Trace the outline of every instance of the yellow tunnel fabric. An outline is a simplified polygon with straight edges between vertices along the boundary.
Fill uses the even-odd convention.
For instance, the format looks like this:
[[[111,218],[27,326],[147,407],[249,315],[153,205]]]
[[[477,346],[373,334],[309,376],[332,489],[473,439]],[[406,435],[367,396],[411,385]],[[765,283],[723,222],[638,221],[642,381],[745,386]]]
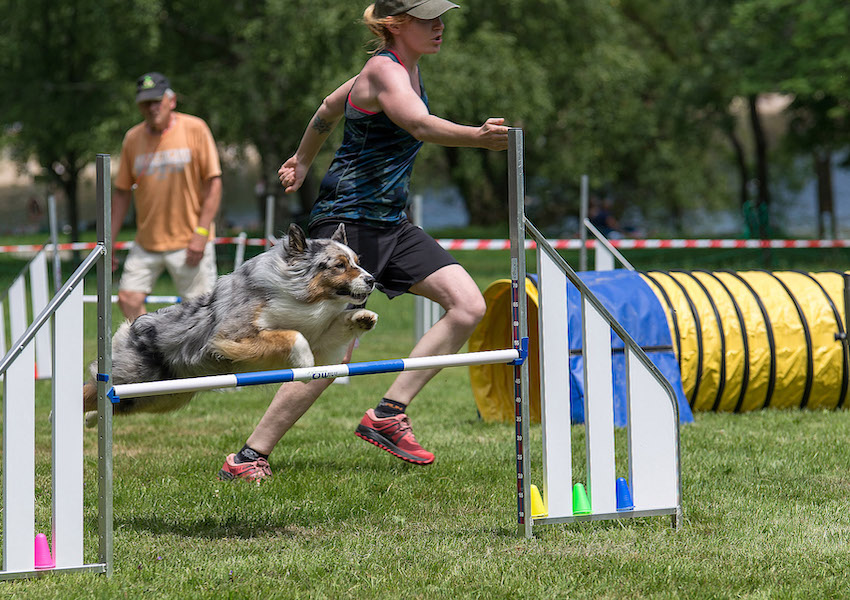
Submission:
[[[479,413],[485,422],[511,422],[515,417],[513,367],[509,365],[490,364],[470,367],[470,382]],[[512,329],[509,317],[511,304],[511,280],[503,279],[492,282],[483,293],[487,306],[484,318],[468,342],[468,351],[473,352],[512,347]],[[528,313],[529,354],[527,358],[530,382],[529,388],[531,421],[540,422],[539,348],[537,342],[539,338],[538,317],[538,292],[536,286],[526,278],[526,286]]]
[[[765,407],[829,409],[844,408],[848,391],[848,351],[835,334],[846,332],[843,275],[837,272],[697,271],[652,271],[640,274],[654,292],[666,314],[686,398],[694,410],[740,412],[757,410]],[[474,397],[484,420],[510,421],[514,417],[512,369],[501,364],[470,368]],[[509,347],[512,339],[509,320],[510,280],[498,280],[486,289],[487,313],[469,343],[470,352]],[[527,280],[532,420],[539,420],[539,360],[537,344],[537,289]]]
[[[844,406],[847,393],[846,349],[834,334],[845,331],[843,281],[841,273],[770,272],[762,271],[737,272],[672,271],[642,273],[661,301],[672,332],[679,336],[678,355],[685,392],[694,410],[749,411],[765,407],[840,408]]]

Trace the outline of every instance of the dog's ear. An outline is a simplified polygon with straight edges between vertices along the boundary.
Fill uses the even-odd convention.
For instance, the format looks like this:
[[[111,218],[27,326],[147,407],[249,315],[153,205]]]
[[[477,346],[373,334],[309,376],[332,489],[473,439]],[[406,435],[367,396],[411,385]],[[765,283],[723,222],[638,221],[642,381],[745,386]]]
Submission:
[[[332,236],[331,240],[347,246],[347,238],[344,223],[340,223]]]
[[[294,223],[290,225],[288,233],[289,250],[293,253],[302,253],[306,251],[307,246],[307,242],[305,233],[298,225]]]

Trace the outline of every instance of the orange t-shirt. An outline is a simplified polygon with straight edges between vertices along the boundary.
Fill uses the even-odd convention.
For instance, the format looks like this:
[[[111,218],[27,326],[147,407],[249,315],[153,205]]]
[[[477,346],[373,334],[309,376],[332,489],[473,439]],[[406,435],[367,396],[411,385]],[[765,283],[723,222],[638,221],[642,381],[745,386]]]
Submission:
[[[213,137],[206,123],[196,116],[174,112],[172,122],[168,130],[159,136],[152,135],[144,123],[140,123],[129,130],[124,138],[115,187],[124,190],[134,190],[137,229],[136,242],[149,251],[159,252],[181,249],[187,247],[196,227],[202,207],[204,180],[221,175],[220,161]]]

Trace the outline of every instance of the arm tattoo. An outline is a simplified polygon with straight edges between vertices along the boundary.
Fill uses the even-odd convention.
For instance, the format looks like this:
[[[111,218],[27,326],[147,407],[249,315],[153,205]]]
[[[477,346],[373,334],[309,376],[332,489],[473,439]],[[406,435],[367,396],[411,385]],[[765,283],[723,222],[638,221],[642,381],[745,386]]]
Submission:
[[[329,133],[333,129],[332,124],[324,120],[320,117],[316,116],[312,124],[312,126],[318,133],[323,134]]]

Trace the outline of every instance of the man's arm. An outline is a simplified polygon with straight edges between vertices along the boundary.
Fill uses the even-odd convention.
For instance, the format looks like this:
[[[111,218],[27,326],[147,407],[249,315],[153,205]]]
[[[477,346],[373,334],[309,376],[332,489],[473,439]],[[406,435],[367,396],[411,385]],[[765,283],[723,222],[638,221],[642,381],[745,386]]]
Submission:
[[[129,209],[132,199],[132,194],[130,190],[126,190],[113,187],[111,206],[111,232],[113,243],[117,238]],[[118,268],[119,262],[116,254],[113,250],[112,255],[112,270],[114,271]]]
[[[207,230],[207,234],[199,233],[196,229],[187,248],[186,257],[186,264],[193,267],[199,263],[203,255],[205,247],[209,239],[209,230],[220,208],[222,192],[222,184],[220,175],[205,180],[202,192],[202,204],[198,222],[198,229]]]

